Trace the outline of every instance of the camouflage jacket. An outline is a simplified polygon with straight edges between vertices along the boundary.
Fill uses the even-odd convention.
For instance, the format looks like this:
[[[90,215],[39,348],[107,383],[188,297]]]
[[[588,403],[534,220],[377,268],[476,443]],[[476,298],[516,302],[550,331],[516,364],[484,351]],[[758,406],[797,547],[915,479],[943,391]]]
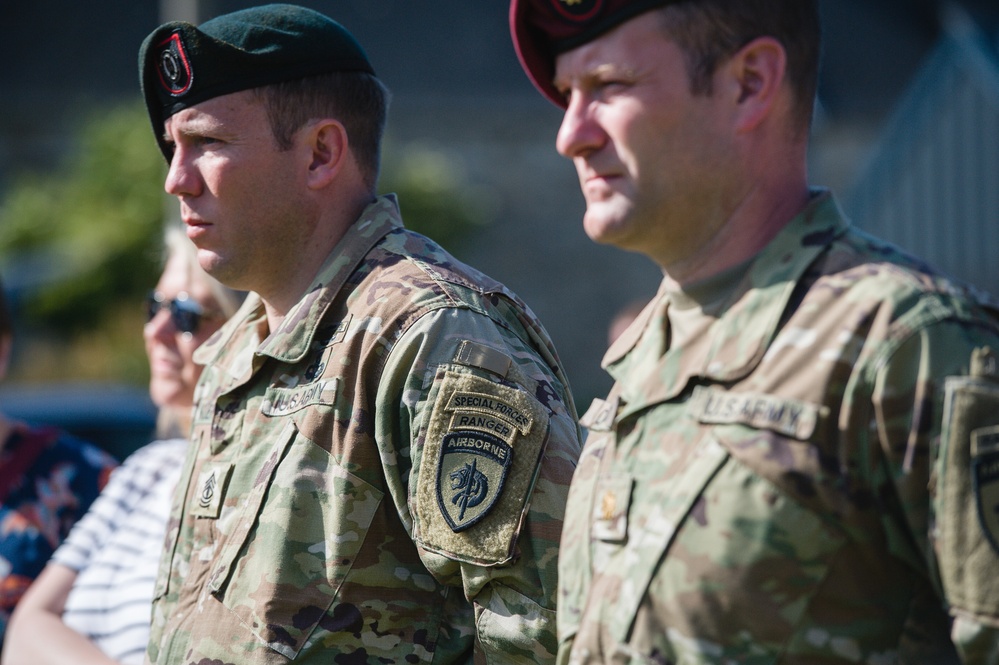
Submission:
[[[176,495],[155,595],[149,663],[393,663],[550,662],[554,661],[557,549],[568,486],[579,452],[580,434],[564,373],[547,334],[525,305],[504,287],[454,260],[431,241],[402,227],[394,198],[375,201],[336,247],[305,296],[270,335],[261,302],[255,295],[197,354],[207,366],[199,384],[189,456]]]
[[[720,663],[785,664],[995,662],[999,654],[999,452],[999,371],[989,349],[999,350],[996,310],[894,249],[849,227],[829,194],[823,192],[749,266],[716,317],[703,321],[705,332],[681,348],[671,348],[667,315],[674,295],[665,289],[605,356],[605,366],[617,381],[607,400],[597,400],[581,421],[590,431],[570,492],[560,559],[559,630],[561,663]]]

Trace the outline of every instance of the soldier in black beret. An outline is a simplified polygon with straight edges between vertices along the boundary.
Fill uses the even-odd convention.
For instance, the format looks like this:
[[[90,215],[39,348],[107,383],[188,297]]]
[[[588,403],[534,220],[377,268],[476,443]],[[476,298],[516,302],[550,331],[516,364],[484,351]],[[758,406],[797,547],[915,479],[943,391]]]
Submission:
[[[207,663],[553,663],[557,547],[568,484],[579,450],[579,431],[566,377],[549,338],[528,307],[506,288],[453,258],[431,240],[404,229],[395,196],[375,196],[388,94],[359,44],[340,24],[317,12],[293,5],[267,5],[220,16],[201,25],[168,23],[151,32],[140,50],[141,83],[154,132],[169,166],[165,188],[180,200],[181,217],[207,271],[229,286],[253,292],[239,312],[195,357],[207,365],[199,383],[192,431],[193,449],[180,482],[157,586],[148,662],[160,665]]]
[[[658,295],[605,355],[604,366],[616,381],[606,400],[596,400],[581,421],[590,432],[571,489],[560,553],[559,663],[995,663],[999,649],[999,411],[999,313],[992,299],[970,292],[900,251],[851,228],[830,192],[808,187],[806,156],[818,72],[820,31],[817,0],[511,0],[510,19],[515,49],[532,83],[565,113],[555,147],[575,165],[586,204],[583,226],[592,240],[643,254],[657,263],[665,275]]]

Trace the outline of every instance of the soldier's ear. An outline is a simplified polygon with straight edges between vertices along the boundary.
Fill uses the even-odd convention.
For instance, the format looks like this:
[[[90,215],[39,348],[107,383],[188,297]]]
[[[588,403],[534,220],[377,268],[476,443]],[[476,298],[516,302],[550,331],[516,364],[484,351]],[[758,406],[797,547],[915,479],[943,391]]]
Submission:
[[[781,96],[791,94],[785,83],[787,60],[786,51],[780,42],[771,37],[760,37],[748,43],[721,67],[723,94],[727,94],[734,105],[736,129],[741,132],[750,131],[756,127],[771,114]]]
[[[316,189],[324,187],[334,180],[346,164],[349,146],[346,130],[340,122],[332,119],[323,119],[310,124],[306,129],[306,148],[311,156],[308,171],[307,180],[310,187]]]

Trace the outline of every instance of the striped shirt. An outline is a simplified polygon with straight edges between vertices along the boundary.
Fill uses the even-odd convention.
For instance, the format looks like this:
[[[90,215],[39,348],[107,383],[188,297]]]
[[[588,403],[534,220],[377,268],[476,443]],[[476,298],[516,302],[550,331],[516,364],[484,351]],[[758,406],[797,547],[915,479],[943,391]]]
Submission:
[[[66,625],[89,638],[108,656],[126,665],[142,663],[148,640],[152,599],[157,569],[163,546],[173,491],[178,479],[188,443],[183,438],[152,442],[135,452],[113,473],[107,486],[84,517],[75,525],[64,543],[53,555],[52,561],[77,571],[77,576],[66,602],[63,619]]]

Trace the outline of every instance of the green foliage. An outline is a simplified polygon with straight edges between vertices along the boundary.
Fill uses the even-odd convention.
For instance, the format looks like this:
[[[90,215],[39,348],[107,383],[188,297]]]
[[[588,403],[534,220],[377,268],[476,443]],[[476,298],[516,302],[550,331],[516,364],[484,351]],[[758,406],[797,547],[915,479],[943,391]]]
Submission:
[[[95,115],[83,123],[81,134],[62,166],[52,173],[23,175],[11,187],[0,208],[0,262],[16,265],[25,257],[34,257],[32,264],[42,285],[26,304],[25,313],[31,322],[67,333],[90,329],[100,325],[113,304],[123,299],[136,301],[155,281],[162,215],[165,203],[162,187],[164,164],[152,138],[143,106],[132,104]]]
[[[0,263],[6,271],[20,271],[33,286],[17,314],[19,326],[33,333],[20,341],[30,381],[79,377],[142,382],[135,368],[145,369],[138,310],[142,295],[154,284],[158,276],[163,217],[168,202],[162,186],[166,166],[153,138],[144,105],[135,103],[105,110],[86,119],[60,167],[50,173],[19,175],[0,202]],[[453,250],[484,219],[487,196],[470,194],[461,169],[441,152],[418,146],[386,146],[381,191],[398,193],[406,225],[433,238]],[[44,344],[56,344],[46,351]]]
[[[455,251],[474,232],[475,228],[487,222],[489,198],[480,190],[474,191],[469,188],[458,163],[442,151],[418,144],[402,147],[387,145],[380,186],[381,192],[392,192],[398,195],[405,227],[430,237],[451,251]]]

